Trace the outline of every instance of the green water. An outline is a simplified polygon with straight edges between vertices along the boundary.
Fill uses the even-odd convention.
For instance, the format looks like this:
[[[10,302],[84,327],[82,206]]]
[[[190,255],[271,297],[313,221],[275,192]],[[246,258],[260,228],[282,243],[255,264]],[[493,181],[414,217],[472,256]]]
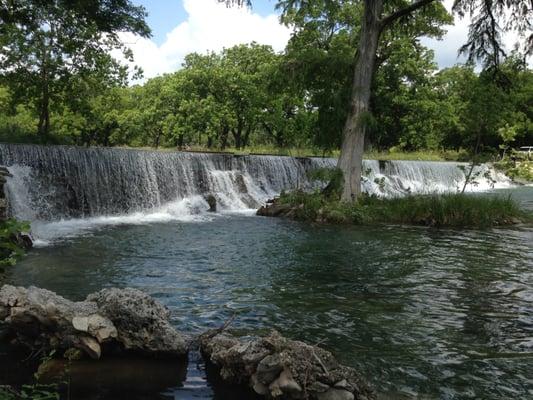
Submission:
[[[239,315],[233,327],[239,332],[258,333],[275,328],[289,337],[323,345],[345,363],[357,368],[384,398],[498,399],[503,398],[533,398],[533,227],[527,226],[486,230],[451,230],[392,226],[360,227],[321,226],[243,215],[223,215],[200,221],[101,225],[34,250],[17,266],[8,270],[3,279],[11,284],[40,286],[76,300],[104,287],[137,287],[156,297],[170,308],[175,327],[186,332],[196,332],[222,324],[233,312]],[[524,206],[533,208],[533,187],[513,191]]]

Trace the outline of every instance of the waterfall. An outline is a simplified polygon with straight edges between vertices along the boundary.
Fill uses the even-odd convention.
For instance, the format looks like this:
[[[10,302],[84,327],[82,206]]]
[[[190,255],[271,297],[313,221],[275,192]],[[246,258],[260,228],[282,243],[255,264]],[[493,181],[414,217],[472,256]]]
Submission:
[[[166,213],[184,216],[201,214],[209,207],[203,197],[209,193],[216,197],[220,211],[231,211],[257,208],[267,200],[285,190],[300,188],[309,189],[314,185],[308,180],[308,171],[318,168],[335,166],[337,160],[329,158],[303,158],[253,155],[241,156],[227,154],[137,150],[116,148],[85,148],[66,146],[53,146],[0,144],[0,164],[8,167],[12,175],[7,184],[10,211],[16,217],[32,221],[55,221],[63,219],[85,218],[131,214]],[[363,189],[369,193],[385,196],[394,196],[412,193],[454,192],[464,184],[466,164],[446,162],[396,161],[380,161],[364,160]],[[486,190],[495,187],[509,186],[509,180],[486,165],[476,167],[478,185],[470,185],[469,190]]]

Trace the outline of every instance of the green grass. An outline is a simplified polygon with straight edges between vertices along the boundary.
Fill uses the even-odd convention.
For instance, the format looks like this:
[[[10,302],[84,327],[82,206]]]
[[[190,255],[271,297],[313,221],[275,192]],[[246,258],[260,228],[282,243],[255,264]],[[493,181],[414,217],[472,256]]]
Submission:
[[[294,215],[296,219],[318,222],[349,224],[374,224],[378,223],[420,225],[439,227],[468,227],[483,228],[532,221],[532,216],[521,210],[517,204],[509,197],[502,197],[482,195],[451,194],[439,195],[414,195],[406,197],[385,199],[372,196],[364,196],[356,203],[345,203],[327,198],[320,193],[291,192],[282,194],[279,200],[282,204],[288,204],[294,207]]]
[[[431,150],[408,152],[393,149],[390,151],[371,151],[364,154],[364,159],[377,160],[407,160],[430,161],[469,161],[469,155],[463,150],[458,151],[450,150],[435,151]],[[254,145],[241,149],[237,149],[233,147],[227,147],[223,152],[241,155],[257,154],[264,155],[272,155],[302,157],[338,157],[340,154],[340,150],[336,150],[325,152],[308,147],[293,147],[279,148],[272,145]],[[204,146],[193,145],[188,147],[186,151],[203,152],[222,152],[217,148],[208,148]],[[164,151],[177,151],[176,147],[161,147],[157,150]],[[156,148],[147,147],[137,147],[137,149],[154,150]]]
[[[426,150],[409,152],[392,150],[388,151],[376,151],[366,152],[363,158],[375,160],[407,160],[430,161],[463,161],[468,159],[468,155],[465,151],[443,150],[442,151]]]

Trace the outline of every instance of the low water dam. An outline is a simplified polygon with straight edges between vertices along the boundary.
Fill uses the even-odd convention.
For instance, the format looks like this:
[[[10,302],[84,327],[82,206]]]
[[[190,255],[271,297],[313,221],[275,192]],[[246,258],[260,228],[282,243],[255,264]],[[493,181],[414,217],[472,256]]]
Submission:
[[[149,151],[107,148],[86,148],[60,146],[15,145],[0,144],[0,165],[7,165],[14,178],[7,184],[12,214],[26,220],[51,220],[116,215],[138,212],[164,212],[185,215],[197,214],[208,208],[204,195],[214,195],[221,210],[236,211],[257,208],[269,198],[279,194],[283,190],[308,189],[314,184],[307,178],[310,171],[320,168],[333,168],[337,160],[329,158],[300,158],[273,156],[217,154]],[[410,193],[454,192],[462,188],[465,178],[466,164],[447,162],[386,161],[364,160],[363,189],[368,193],[386,196],[404,195]],[[476,167],[477,182],[469,186],[468,190],[485,190],[495,187],[509,187],[509,180],[486,165]]]
[[[12,175],[6,183],[12,215],[31,221],[38,245],[16,264],[0,273],[0,283],[46,288],[74,301],[107,287],[135,287],[155,297],[171,311],[171,322],[179,331],[190,335],[219,327],[235,315],[231,328],[240,334],[261,334],[277,328],[285,337],[322,345],[342,362],[357,369],[384,399],[524,399],[533,397],[533,226],[522,225],[489,229],[441,229],[392,225],[346,226],[307,224],[296,221],[255,216],[254,209],[283,190],[312,188],[318,184],[307,177],[312,169],[335,166],[335,159],[167,152],[120,149],[0,144],[0,165],[6,165]],[[72,379],[72,393],[84,393],[82,399],[175,399],[236,400],[235,393],[222,393],[196,354],[192,354],[186,373],[170,366],[148,366],[145,374],[125,367],[123,376],[110,378],[87,366],[85,375]],[[413,193],[454,192],[463,188],[465,164],[445,162],[393,161],[365,161],[363,189],[385,197]],[[517,187],[487,165],[476,166],[477,182],[466,189],[482,196],[512,196],[525,208],[533,211],[533,187]],[[0,384],[22,381],[21,371],[6,362],[0,345]],[[217,198],[217,213],[208,213],[207,195]]]

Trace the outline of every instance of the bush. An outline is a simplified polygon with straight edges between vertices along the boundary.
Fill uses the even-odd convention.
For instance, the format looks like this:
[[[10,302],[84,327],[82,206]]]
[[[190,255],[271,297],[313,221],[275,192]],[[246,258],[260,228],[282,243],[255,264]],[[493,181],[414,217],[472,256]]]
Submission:
[[[0,223],[0,266],[14,265],[17,261],[24,253],[24,249],[19,241],[19,235],[23,232],[29,232],[30,228],[29,224],[25,222],[20,222],[14,219],[9,219]]]
[[[294,218],[311,221],[337,223],[364,224],[385,223],[422,225],[440,227],[477,227],[481,228],[532,221],[531,215],[521,210],[517,204],[509,197],[502,197],[483,195],[453,194],[437,195],[416,195],[400,198],[380,198],[373,196],[362,196],[358,202],[352,203],[344,203],[336,200],[332,200],[318,192],[306,193],[300,191],[281,195],[280,203],[291,205],[295,208]]]

